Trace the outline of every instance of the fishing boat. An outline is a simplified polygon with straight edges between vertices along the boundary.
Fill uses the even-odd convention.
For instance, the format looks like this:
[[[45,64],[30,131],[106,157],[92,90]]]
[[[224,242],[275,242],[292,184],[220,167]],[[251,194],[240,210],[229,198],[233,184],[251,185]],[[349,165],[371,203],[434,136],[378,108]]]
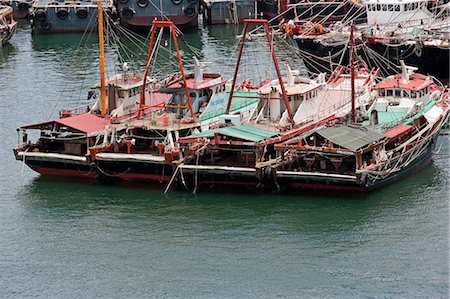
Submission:
[[[13,10],[11,7],[7,6],[1,6],[0,4],[0,47],[8,42],[15,32],[17,26],[17,22],[13,19]]]
[[[14,19],[23,19],[28,18],[29,13],[29,9],[30,9],[35,0],[0,0],[0,5],[4,5],[12,7],[14,11],[13,14]]]
[[[191,27],[196,26],[198,21],[199,5],[199,0],[135,0],[119,0],[117,3],[117,9],[121,25],[122,25],[133,30],[142,30],[147,31],[151,28],[153,20],[160,20],[164,21],[169,20],[178,26]]]
[[[433,3],[423,0],[400,1],[392,0],[383,1],[366,1],[364,6],[367,16],[367,23],[358,25],[355,35],[356,43],[365,48],[366,59],[378,62],[383,60],[388,64],[387,69],[397,71],[402,59],[406,64],[417,67],[426,74],[431,74],[443,80],[448,80],[449,76],[448,66],[443,69],[442,65],[449,66],[449,56],[450,50],[449,46],[450,30],[448,16],[448,6],[439,1]],[[322,70],[328,68],[331,62],[348,61],[348,56],[342,58],[340,54],[346,49],[350,30],[349,23],[353,20],[349,19],[345,22],[337,22],[326,27],[323,19],[317,22],[306,22],[307,28],[299,22],[292,20],[281,30],[289,35],[293,36],[300,50],[324,58],[323,61],[319,61],[314,67]],[[312,67],[311,62],[308,67]]]
[[[430,163],[437,138],[441,129],[448,122],[450,106],[447,87],[431,77],[415,73],[416,68],[407,66],[401,61],[402,73],[390,76],[382,80],[373,89],[370,101],[358,106],[355,101],[354,39],[350,38],[350,51],[352,94],[351,100],[352,106],[350,117],[338,118],[331,123],[299,135],[275,145],[276,156],[260,163],[256,167],[262,182],[290,192],[300,189],[327,191],[334,190],[357,191],[368,191],[385,185],[419,171]],[[354,26],[351,31],[353,38]]]
[[[108,132],[105,132],[105,138],[111,142],[98,146],[94,146],[90,148],[92,158],[100,175],[104,178],[134,182],[158,183],[167,182],[171,179],[173,172],[172,162],[179,159],[178,139],[198,131],[205,131],[218,124],[219,116],[225,112],[226,85],[227,81],[219,74],[203,73],[200,63],[194,57],[195,73],[185,75],[183,66],[177,44],[174,25],[170,22],[154,21],[152,29],[147,65],[144,77],[148,74],[152,50],[157,46],[153,42],[157,29],[169,28],[173,39],[180,72],[171,78],[166,85],[154,93],[169,96],[168,102],[150,105],[143,104],[145,97],[141,96],[141,105],[132,115],[128,115],[126,127],[117,127],[113,124]],[[235,105],[231,108],[233,112],[247,116],[257,102],[254,92],[247,88],[241,90]]]
[[[116,111],[131,101],[136,100],[123,91],[133,90],[135,85],[143,84],[143,79],[128,74],[108,80],[108,90],[105,86],[104,71],[103,24],[103,16],[102,9],[98,9],[98,16],[100,55],[100,104],[96,104],[92,110],[86,106],[75,109],[61,111],[59,119],[52,120],[34,124],[22,126],[17,129],[19,137],[19,145],[13,150],[17,160],[21,161],[35,171],[43,175],[62,177],[72,177],[88,179],[96,178],[97,174],[91,164],[88,148],[98,142],[100,134],[110,123],[110,113]],[[92,97],[93,91],[88,96]],[[106,99],[108,94],[108,102]]]
[[[323,190],[369,191],[418,172],[430,163],[440,130],[448,120],[449,112],[448,90],[443,87],[438,87],[437,82],[427,76],[415,73],[404,66],[402,74],[390,76],[376,85],[374,91],[376,98],[366,111],[360,111],[360,116],[356,116],[351,123],[343,122],[316,129],[274,146],[278,157],[266,162],[262,167],[261,173],[270,173],[271,177],[265,178],[285,190],[293,191],[298,189]]]
[[[179,182],[188,189],[196,190],[198,186],[221,187],[229,185],[253,188],[263,188],[267,186],[259,179],[255,166],[259,162],[275,156],[274,145],[301,133],[312,129],[339,115],[347,115],[351,109],[348,99],[350,95],[350,78],[339,69],[326,82],[323,74],[314,80],[302,77],[295,71],[286,66],[286,77],[282,78],[269,35],[267,21],[261,20],[246,20],[244,24],[244,31],[241,42],[241,49],[236,67],[234,81],[239,69],[239,63],[249,24],[261,24],[265,30],[277,75],[277,79],[267,82],[256,91],[260,101],[248,118],[243,118],[239,115],[233,115],[228,112],[221,117],[221,127],[192,135],[179,139],[184,158],[176,161],[178,178]],[[370,74],[361,72],[358,77],[358,84],[360,95],[360,103],[368,102],[371,78],[375,74],[373,70]],[[232,105],[234,98],[231,92],[228,105]]]
[[[51,0],[38,0],[32,4],[30,11],[30,22],[34,33],[57,33],[80,32],[92,32],[97,30],[98,0],[91,1],[87,0],[71,2],[63,2]],[[113,2],[112,0],[102,0],[102,9],[108,14],[112,14],[114,9]]]

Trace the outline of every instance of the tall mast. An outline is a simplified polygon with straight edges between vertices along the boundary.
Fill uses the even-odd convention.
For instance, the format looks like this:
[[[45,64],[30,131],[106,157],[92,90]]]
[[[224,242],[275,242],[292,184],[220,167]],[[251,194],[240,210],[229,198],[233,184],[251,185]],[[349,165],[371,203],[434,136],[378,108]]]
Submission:
[[[98,30],[99,42],[99,46],[100,58],[99,56],[100,64],[100,95],[101,111],[101,115],[106,115],[106,96],[105,83],[105,79],[104,52],[103,29],[103,19],[102,0],[98,0]]]
[[[352,21],[351,25],[350,38],[350,61],[351,81],[351,122],[354,123],[356,122],[355,103],[355,79],[354,58],[354,24]]]
[[[281,89],[284,102],[288,113],[289,119],[293,126],[295,124],[290,106],[282,78],[279,68],[278,62],[275,53],[268,26],[268,21],[260,19],[245,19],[244,22],[244,27],[237,61],[232,82],[232,85],[227,105],[226,114],[230,113],[233,96],[238,73],[247,33],[248,28],[249,24],[260,24],[263,26],[269,44],[269,48],[276,71],[278,79]]]
[[[176,52],[179,66],[182,78],[187,100],[188,105],[180,106],[167,106],[165,107],[176,108],[189,109],[192,119],[196,122],[196,116],[195,116],[190,96],[189,90],[186,79],[182,61],[177,41],[177,37],[175,31],[175,27],[172,21],[160,21],[154,20],[152,23],[150,42],[147,57],[146,64],[146,68],[144,74],[142,91],[140,97],[140,101],[137,116],[139,120],[141,117],[141,112],[145,104],[145,94],[147,78],[149,70],[150,62],[152,55],[152,50],[154,45],[154,41],[157,28],[161,28],[161,30],[168,28],[172,37]]]

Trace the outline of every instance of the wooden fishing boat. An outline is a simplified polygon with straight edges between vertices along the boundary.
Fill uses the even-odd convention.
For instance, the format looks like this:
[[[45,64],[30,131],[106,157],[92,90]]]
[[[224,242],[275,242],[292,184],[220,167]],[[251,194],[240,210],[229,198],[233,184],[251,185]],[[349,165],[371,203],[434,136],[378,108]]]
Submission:
[[[1,6],[0,4],[0,46],[1,46],[7,43],[11,38],[15,32],[17,26],[17,22],[13,19],[13,10],[11,7],[7,6]]]
[[[298,72],[293,71],[287,66],[287,75],[285,79],[281,77],[276,56],[273,51],[268,31],[267,21],[259,20],[245,20],[244,31],[241,43],[241,48],[235,73],[236,78],[248,26],[254,23],[264,25],[278,78],[267,83],[257,90],[260,100],[254,111],[246,118],[228,113],[221,117],[221,127],[179,139],[184,158],[176,161],[178,177],[178,181],[188,189],[195,189],[200,186],[217,187],[229,185],[253,188],[266,186],[258,177],[255,167],[257,163],[275,155],[274,145],[306,131],[310,130],[338,116],[349,114],[351,109],[350,101],[346,98],[350,96],[350,77],[342,73],[342,69],[337,70],[326,83],[324,75],[320,75],[318,79],[312,80],[299,76]],[[360,73],[358,77],[359,97],[361,105],[369,100],[370,79],[374,74],[373,70],[371,74]],[[233,94],[231,94],[228,104],[233,104]]]
[[[124,88],[128,88],[128,80],[134,80],[136,84],[142,84],[143,80],[128,79],[128,74],[120,79],[113,78],[109,87],[109,102],[105,101],[107,92],[105,87],[104,70],[103,25],[103,19],[102,8],[98,9],[98,16],[100,55],[100,100],[99,108],[90,109],[86,107],[82,107],[69,111],[62,111],[59,119],[44,122],[35,124],[22,126],[17,129],[19,136],[20,143],[14,150],[15,157],[35,171],[43,175],[55,176],[59,177],[96,178],[97,174],[91,164],[88,148],[99,141],[98,137],[110,123],[109,112],[115,111],[113,106],[120,107],[129,100],[124,97],[114,102],[112,95],[121,92]],[[31,132],[37,132],[35,139],[31,140],[34,134]],[[126,83],[125,87],[120,83]],[[101,1],[98,6],[101,8]]]
[[[180,152],[177,148],[178,139],[193,133],[207,130],[211,127],[217,125],[219,118],[225,111],[225,99],[228,93],[226,89],[226,80],[219,74],[213,74],[203,73],[198,60],[194,59],[195,69],[194,73],[185,75],[176,40],[174,25],[170,22],[154,21],[151,33],[152,34],[148,57],[149,60],[154,47],[154,37],[158,28],[168,28],[173,38],[180,71],[179,75],[174,75],[164,88],[158,89],[155,93],[168,96],[168,102],[154,105],[145,105],[143,96],[139,109],[128,116],[126,128],[116,127],[114,123],[110,130],[105,133],[105,138],[112,141],[101,146],[94,146],[90,148],[91,154],[99,173],[105,178],[135,182],[157,183],[169,181],[173,173],[172,161],[180,158]],[[231,108],[233,112],[248,115],[257,102],[256,93],[248,90],[241,90],[235,105]],[[147,67],[144,78],[150,69]],[[147,60],[147,66],[152,65]]]
[[[418,172],[431,162],[433,150],[440,130],[448,120],[450,104],[448,96],[448,90],[430,77],[414,73],[403,64],[403,72],[385,79],[375,86],[374,93],[375,98],[369,106],[357,109],[350,122],[343,121],[308,132],[279,144],[275,145],[276,157],[258,165],[263,180],[291,192],[298,189],[325,190],[369,191]]]

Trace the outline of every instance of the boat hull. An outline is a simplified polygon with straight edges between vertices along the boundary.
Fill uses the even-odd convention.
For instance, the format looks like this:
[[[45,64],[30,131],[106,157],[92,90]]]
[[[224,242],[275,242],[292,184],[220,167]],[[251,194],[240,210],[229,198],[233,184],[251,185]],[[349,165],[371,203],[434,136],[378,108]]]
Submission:
[[[110,154],[106,153],[101,153],[96,155],[95,166],[99,175],[104,179],[113,180],[117,180],[135,183],[158,183],[169,182],[172,177],[174,167],[170,164],[166,164],[163,157],[148,155],[140,155],[118,154],[114,153]]]
[[[97,12],[98,10],[96,6],[83,5],[84,1],[79,5],[58,5],[50,6],[46,5],[38,6],[33,6],[30,15],[30,20],[32,27],[33,33],[43,34],[44,33],[65,33],[88,32],[93,32],[97,31]],[[107,13],[111,13],[111,6],[106,6],[103,10]]]
[[[276,184],[280,186],[282,191],[293,192],[300,190],[323,191],[332,191],[367,192],[387,185],[400,180],[417,173],[421,170],[429,165],[432,161],[432,154],[438,133],[421,149],[420,155],[415,155],[419,152],[411,151],[400,158],[394,159],[380,166],[379,169],[395,169],[396,166],[414,157],[408,165],[398,170],[392,171],[386,175],[380,176],[375,175],[370,177],[366,174],[354,174],[314,173],[305,172],[285,171],[280,170],[276,172]]]
[[[15,150],[15,155],[17,160],[21,161],[35,171],[44,176],[56,177],[73,178],[93,180],[98,178],[98,175],[87,157],[74,156],[49,153],[45,153],[23,152]]]
[[[257,177],[255,168],[245,167],[220,166],[214,165],[209,166],[205,165],[183,165],[180,166],[177,174],[178,184],[181,189],[198,190],[199,188],[221,190],[229,190],[230,186],[234,190],[249,190],[264,189],[265,186],[262,183]]]
[[[198,22],[199,5],[197,0],[182,0],[179,4],[175,4],[171,1],[148,0],[144,7],[139,1],[129,0],[120,0],[117,5],[121,25],[133,30],[143,31],[147,31],[151,28],[153,20],[171,20],[176,26],[191,27],[196,26]],[[160,16],[162,12],[164,16]]]

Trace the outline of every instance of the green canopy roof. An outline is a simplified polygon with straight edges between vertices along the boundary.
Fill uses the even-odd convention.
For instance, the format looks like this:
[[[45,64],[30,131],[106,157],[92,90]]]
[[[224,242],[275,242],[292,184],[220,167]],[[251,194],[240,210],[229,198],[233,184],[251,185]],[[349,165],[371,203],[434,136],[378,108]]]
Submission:
[[[234,126],[226,127],[210,130],[189,136],[186,138],[204,138],[202,137],[210,138],[214,137],[216,133],[227,136],[253,142],[259,142],[269,138],[277,136],[277,134],[273,132],[268,131],[252,127],[243,125]]]
[[[363,127],[337,126],[327,127],[319,129],[314,132],[342,147],[355,151],[372,143],[377,142],[386,137],[382,134],[376,131]]]

